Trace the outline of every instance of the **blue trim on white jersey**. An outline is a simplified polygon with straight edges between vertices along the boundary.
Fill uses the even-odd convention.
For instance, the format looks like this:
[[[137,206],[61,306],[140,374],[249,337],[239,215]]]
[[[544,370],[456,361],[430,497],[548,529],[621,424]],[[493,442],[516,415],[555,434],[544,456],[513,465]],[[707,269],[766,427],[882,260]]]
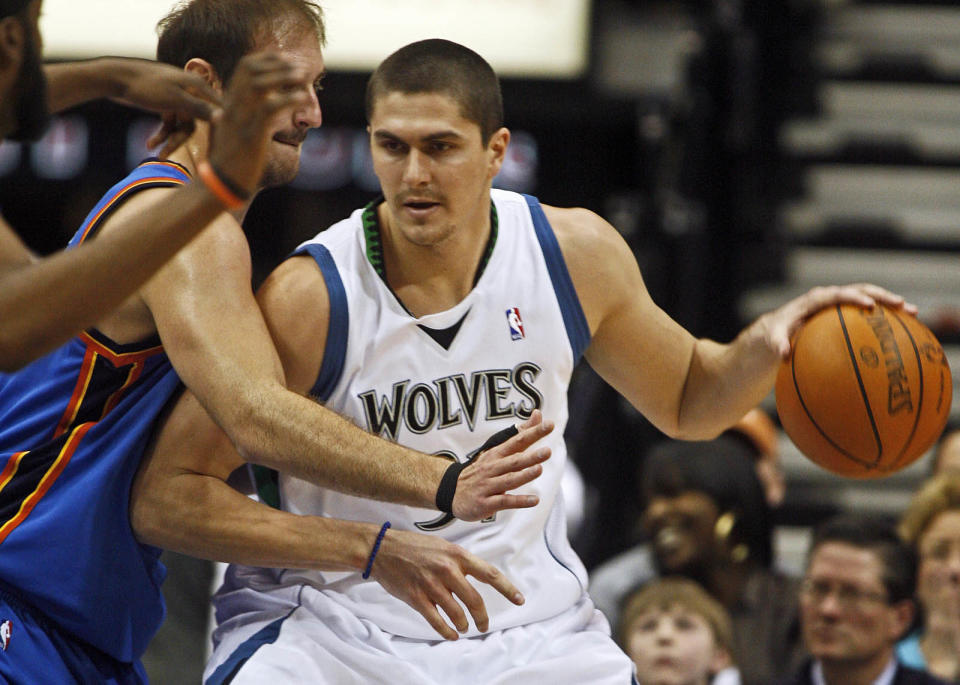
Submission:
[[[279,636],[284,621],[292,615],[300,606],[298,597],[298,605],[285,615],[268,624],[242,643],[214,672],[205,682],[204,685],[226,685],[232,682],[241,669],[260,647],[275,643]]]
[[[557,298],[573,353],[574,363],[580,360],[590,340],[589,327],[564,260],[556,237],[537,199],[529,195],[523,195],[529,207],[535,230]]]
[[[324,245],[312,243],[303,246],[297,250],[296,255],[307,253],[315,260],[325,281],[329,296],[330,311],[326,341],[322,365],[316,381],[309,393],[320,402],[326,401],[331,395],[342,375],[347,349],[349,325],[349,313],[344,285],[332,255]]]

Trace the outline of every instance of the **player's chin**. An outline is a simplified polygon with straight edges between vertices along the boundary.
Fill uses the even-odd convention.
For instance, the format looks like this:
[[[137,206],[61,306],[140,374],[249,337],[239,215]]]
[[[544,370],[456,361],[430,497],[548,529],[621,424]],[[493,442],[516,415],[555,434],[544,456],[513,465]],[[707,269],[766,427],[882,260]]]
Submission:
[[[286,185],[295,179],[298,173],[299,167],[298,161],[290,163],[279,163],[281,162],[268,163],[263,172],[259,186],[261,188],[268,188]]]

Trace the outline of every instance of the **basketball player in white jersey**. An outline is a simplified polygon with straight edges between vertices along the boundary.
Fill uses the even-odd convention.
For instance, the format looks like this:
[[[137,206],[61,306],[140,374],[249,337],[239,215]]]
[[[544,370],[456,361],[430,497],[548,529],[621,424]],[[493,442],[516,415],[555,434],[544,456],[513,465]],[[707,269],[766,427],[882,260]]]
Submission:
[[[231,493],[222,482],[239,462],[187,402],[174,408],[140,477],[144,497],[134,496],[134,521],[152,522],[143,535],[155,543],[199,551],[210,543],[222,558],[269,568],[232,566],[216,601],[219,626],[205,682],[381,683],[404,684],[631,683],[632,662],[611,640],[607,623],[586,594],[586,571],[567,542],[560,490],[567,383],[581,356],[667,435],[691,439],[711,437],[731,425],[768,393],[793,331],[812,313],[836,302],[904,307],[902,299],[874,285],[818,288],[757,320],[728,345],[692,337],[651,301],[631,252],[612,226],[587,210],[544,207],[534,198],[490,189],[509,143],[496,75],[481,57],[456,43],[430,39],[401,48],[378,67],[367,86],[367,113],[374,166],[385,196],[307,242],[264,283],[258,299],[283,361],[287,383],[376,434],[464,463],[486,439],[542,410],[558,427],[545,441],[554,452],[539,478],[521,490],[539,496],[541,504],[468,523],[424,508],[384,504],[332,492],[286,474],[279,475],[281,513]],[[527,598],[523,605],[511,603],[487,586],[476,589],[490,622],[468,624],[463,609],[448,595],[427,588],[403,595],[390,582],[397,561],[390,552],[391,541],[410,540],[411,531],[454,543],[501,569]],[[311,563],[302,532],[330,516],[371,522],[380,533],[364,552],[337,564]],[[451,635],[440,610],[461,634],[458,639]],[[230,510],[228,525],[215,512]],[[182,445],[184,435],[203,442]]]

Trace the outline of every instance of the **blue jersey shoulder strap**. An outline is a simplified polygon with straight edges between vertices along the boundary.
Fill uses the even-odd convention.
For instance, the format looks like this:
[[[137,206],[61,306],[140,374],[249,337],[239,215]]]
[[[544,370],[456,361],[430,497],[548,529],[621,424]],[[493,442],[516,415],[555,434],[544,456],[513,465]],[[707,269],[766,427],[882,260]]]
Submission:
[[[315,243],[310,243],[297,250],[294,255],[308,255],[313,258],[321,272],[328,290],[330,311],[326,341],[322,364],[317,378],[310,392],[311,396],[323,403],[329,398],[341,376],[343,370],[347,348],[349,327],[349,313],[344,285],[333,257],[325,246]]]
[[[557,298],[568,337],[573,353],[574,362],[579,361],[590,341],[589,327],[567,268],[557,239],[537,199],[529,195],[524,195],[530,211],[536,233]]]

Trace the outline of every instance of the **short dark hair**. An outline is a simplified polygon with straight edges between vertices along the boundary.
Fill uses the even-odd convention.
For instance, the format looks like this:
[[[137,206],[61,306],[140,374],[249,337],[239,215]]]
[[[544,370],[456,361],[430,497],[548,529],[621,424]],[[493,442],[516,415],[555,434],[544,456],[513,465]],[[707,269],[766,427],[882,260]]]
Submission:
[[[228,83],[240,59],[255,49],[264,32],[280,20],[288,18],[301,19],[304,26],[316,31],[320,45],[325,44],[325,30],[322,8],[314,2],[306,0],[183,0],[158,23],[157,60],[182,68],[190,59],[199,58],[206,60],[214,67],[223,84]]]
[[[478,124],[482,141],[486,144],[493,133],[503,126],[503,105],[499,81],[492,67],[478,54],[462,45],[444,39],[428,39],[409,44],[388,56],[377,68],[368,80],[365,104],[367,121],[371,119],[376,100],[392,91],[409,94],[424,93],[442,93],[452,98],[458,103],[465,118]]]
[[[808,562],[820,546],[827,543],[840,543],[873,552],[880,561],[883,567],[882,582],[887,593],[889,604],[913,599],[916,585],[916,559],[914,551],[898,534],[893,522],[885,519],[851,515],[839,515],[827,520],[815,529],[811,543]]]

